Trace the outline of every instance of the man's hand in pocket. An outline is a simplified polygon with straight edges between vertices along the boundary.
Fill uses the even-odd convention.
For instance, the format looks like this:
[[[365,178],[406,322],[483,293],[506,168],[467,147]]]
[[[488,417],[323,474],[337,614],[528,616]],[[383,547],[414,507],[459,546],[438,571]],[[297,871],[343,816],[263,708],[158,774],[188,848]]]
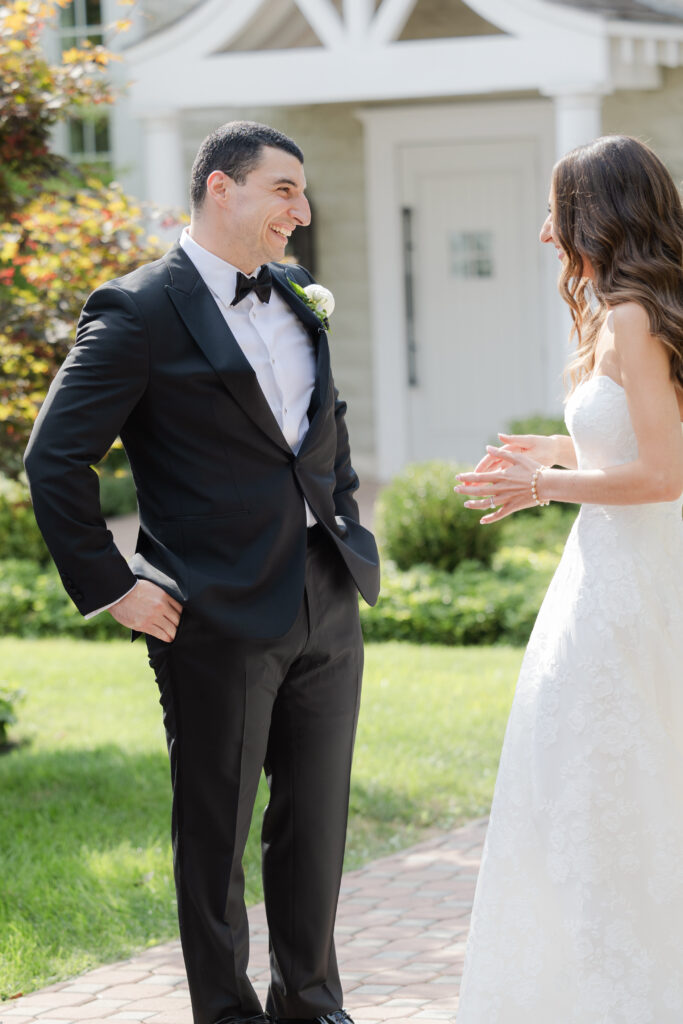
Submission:
[[[139,580],[135,587],[119,601],[108,609],[111,615],[121,624],[139,632],[148,634],[168,643],[174,639],[183,609],[182,605],[154,583],[146,580]]]

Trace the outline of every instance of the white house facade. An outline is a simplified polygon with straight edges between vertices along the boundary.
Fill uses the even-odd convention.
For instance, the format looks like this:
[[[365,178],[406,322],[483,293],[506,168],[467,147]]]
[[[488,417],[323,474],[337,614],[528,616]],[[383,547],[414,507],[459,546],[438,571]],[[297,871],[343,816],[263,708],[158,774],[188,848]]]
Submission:
[[[119,73],[129,86],[109,125],[110,158],[130,191],[158,203],[186,209],[189,169],[200,140],[216,125],[236,117],[265,121],[292,136],[303,148],[315,222],[296,253],[337,296],[331,340],[337,385],[349,404],[349,421],[357,468],[378,479],[387,479],[408,462],[435,457],[470,461],[513,417],[560,411],[568,323],[555,289],[556,255],[537,243],[553,162],[564,152],[605,132],[626,132],[650,141],[679,181],[683,176],[683,3],[679,0],[318,0],[147,0],[138,12]]]

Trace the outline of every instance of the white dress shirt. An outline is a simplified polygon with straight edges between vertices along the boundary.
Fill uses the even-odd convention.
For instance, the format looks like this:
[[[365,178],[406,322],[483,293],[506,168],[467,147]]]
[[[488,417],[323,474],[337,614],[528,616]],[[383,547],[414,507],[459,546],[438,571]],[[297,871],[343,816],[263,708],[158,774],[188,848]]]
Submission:
[[[256,374],[258,383],[287,442],[294,452],[298,451],[309,426],[307,413],[315,381],[316,363],[311,339],[296,314],[273,287],[269,303],[262,303],[252,291],[235,306],[230,306],[235,294],[237,268],[200,246],[184,228],[179,243],[197,269],[213,296],[227,324]],[[308,512],[308,524],[312,526],[316,519]],[[261,268],[257,267],[251,276],[255,277]]]
[[[296,314],[273,287],[269,302],[263,304],[252,291],[233,307],[231,303],[235,295],[237,268],[202,247],[190,235],[187,226],[180,237],[180,245],[191,260],[210,291],[223,317],[255,373],[260,387],[285,439],[294,452],[298,452],[309,426],[307,413],[315,381],[316,363],[311,339]],[[134,589],[136,585],[115,601],[86,615],[88,619],[110,608]],[[312,526],[317,521],[303,498],[307,525]],[[255,277],[261,268],[257,267],[251,276]]]

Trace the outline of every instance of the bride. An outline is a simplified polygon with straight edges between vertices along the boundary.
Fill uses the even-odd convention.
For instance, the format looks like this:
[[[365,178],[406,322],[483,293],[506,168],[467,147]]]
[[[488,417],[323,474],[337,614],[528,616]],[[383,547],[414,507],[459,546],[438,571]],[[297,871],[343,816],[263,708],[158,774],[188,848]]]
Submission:
[[[582,505],[538,618],[523,662],[505,738],[472,917],[457,1024],[680,1024],[683,1020],[683,464],[683,212],[678,191],[663,164],[647,146],[629,137],[611,136],[570,152],[554,167],[548,215],[539,238],[554,245],[562,264],[559,287],[571,310],[578,346],[570,366],[566,421],[572,437],[502,436],[503,447],[491,449],[474,472],[461,475],[456,490],[469,496],[467,507],[491,509],[481,522],[491,523],[523,508],[558,500]]]

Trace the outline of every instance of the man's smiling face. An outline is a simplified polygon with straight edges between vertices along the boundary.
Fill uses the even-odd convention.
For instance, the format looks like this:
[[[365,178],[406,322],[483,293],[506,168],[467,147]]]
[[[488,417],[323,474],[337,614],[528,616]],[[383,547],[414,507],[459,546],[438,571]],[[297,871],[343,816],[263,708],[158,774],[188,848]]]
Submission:
[[[266,146],[262,149],[260,161],[241,185],[228,178],[228,201],[226,205],[224,227],[230,234],[230,242],[239,255],[238,267],[249,274],[261,264],[282,259],[289,237],[297,226],[307,226],[310,222],[310,207],[304,192],[306,183],[303,166],[296,157],[278,148]]]

